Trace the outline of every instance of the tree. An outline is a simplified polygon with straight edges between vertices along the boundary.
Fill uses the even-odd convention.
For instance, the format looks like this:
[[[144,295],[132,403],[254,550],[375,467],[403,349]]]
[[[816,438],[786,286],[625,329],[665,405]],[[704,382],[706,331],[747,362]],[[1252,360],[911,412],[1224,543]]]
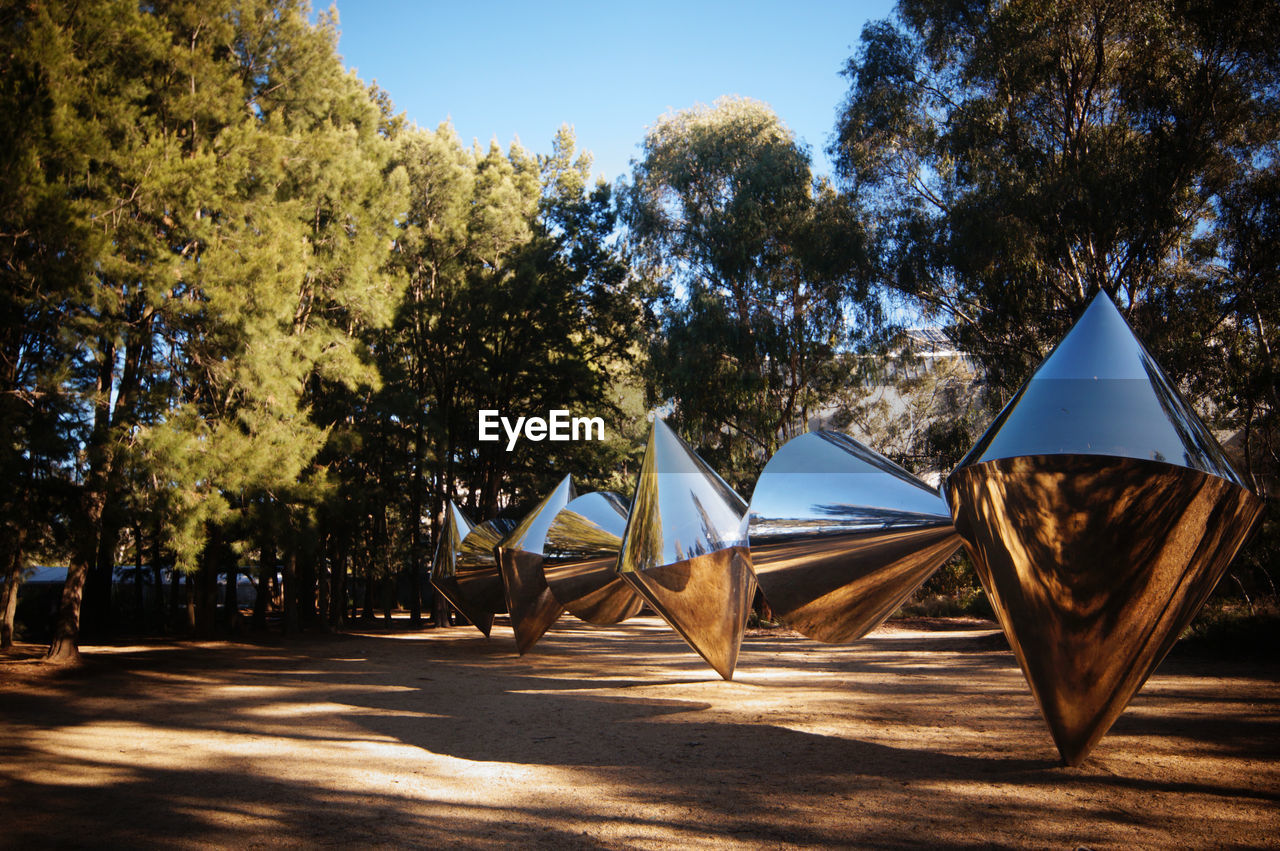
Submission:
[[[298,543],[329,488],[324,470],[312,464],[329,428],[311,418],[312,405],[326,386],[377,382],[363,332],[388,321],[400,287],[388,264],[396,217],[403,213],[403,181],[390,162],[394,124],[381,97],[344,71],[337,56],[335,20],[311,25],[305,5],[288,0],[264,3],[170,3],[145,7],[102,0],[91,4],[50,4],[53,30],[63,33],[80,82],[63,90],[53,109],[90,117],[76,138],[86,167],[65,174],[55,194],[75,201],[75,219],[102,234],[83,261],[76,291],[58,307],[72,371],[62,386],[73,394],[77,440],[83,445],[78,504],[71,513],[71,559],[50,659],[74,658],[84,592],[87,610],[105,618],[125,510],[150,506],[180,569],[200,576],[200,628],[211,629],[217,573],[224,569],[233,590],[237,557],[263,538],[250,524],[266,521],[272,504],[292,522],[282,540]],[[289,582],[287,599],[296,602],[299,582]],[[300,546],[286,552],[286,565],[295,565]]]
[[[1280,137],[1280,7],[1268,2],[1137,2],[1022,0],[1004,3],[901,0],[895,20],[869,24],[845,72],[851,83],[832,148],[846,191],[877,214],[876,258],[887,281],[947,324],[950,336],[979,366],[996,405],[1010,397],[1100,289],[1108,292],[1158,360],[1219,430],[1239,436],[1240,459],[1260,494],[1274,488],[1277,398],[1273,333],[1277,319],[1274,233]],[[1253,551],[1274,552],[1273,531],[1260,536]]]
[[[1186,376],[1197,362],[1198,341],[1220,329],[1229,310],[1212,296],[1210,267],[1221,249],[1221,200],[1263,159],[1275,156],[1277,9],[1266,3],[1209,4],[1191,3],[1026,0],[1000,4],[903,0],[897,24],[879,21],[864,28],[861,47],[844,70],[852,85],[840,116],[833,153],[848,190],[880,213],[878,257],[894,286],[948,319],[953,337],[983,368],[997,394],[1008,398],[1099,289],[1111,292],[1139,333]]]
[[[711,107],[702,106],[663,117],[647,135],[629,186],[623,190],[623,211],[637,262],[651,281],[665,281],[663,328],[652,347],[656,401],[673,400],[672,418],[694,433],[710,460],[732,482],[747,482],[786,438],[805,429],[809,411],[829,401],[846,378],[834,366],[836,353],[878,329],[881,315],[863,263],[865,238],[858,213],[824,183],[813,183],[808,154],[767,105],[747,99],[724,98]]]
[[[80,293],[83,276],[100,238],[86,222],[84,206],[65,192],[65,183],[88,166],[88,151],[79,141],[86,130],[82,116],[61,108],[79,84],[81,69],[67,35],[47,8],[11,8],[0,14],[0,109],[7,118],[0,124],[0,483],[0,576],[5,581],[0,603],[0,648],[12,643],[18,586],[33,552],[58,554],[65,545],[65,521],[73,496],[70,459],[74,451],[73,400],[65,390],[71,355],[61,322],[65,305]]]

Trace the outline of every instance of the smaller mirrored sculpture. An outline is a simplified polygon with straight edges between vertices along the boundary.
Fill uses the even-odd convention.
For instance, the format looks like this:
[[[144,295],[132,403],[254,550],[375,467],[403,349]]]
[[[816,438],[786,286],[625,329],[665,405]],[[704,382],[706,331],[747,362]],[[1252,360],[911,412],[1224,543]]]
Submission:
[[[618,573],[725,679],[732,678],[756,586],[747,545],[744,518],[747,504],[660,419],[654,418],[618,562]]]
[[[563,610],[549,590],[543,574],[543,550],[548,529],[558,512],[577,496],[570,476],[565,476],[554,490],[520,521],[512,531],[495,549],[495,556],[502,576],[506,607],[510,614],[518,652],[522,655],[534,646]]]
[[[474,526],[461,542],[455,560],[456,600],[450,596],[451,601],[487,638],[490,634],[494,615],[506,611],[503,585],[493,548],[515,528],[516,522],[502,517]]]
[[[446,505],[444,522],[437,545],[430,574],[430,581],[437,591],[449,601],[452,606],[470,620],[462,602],[456,574],[456,561],[462,542],[474,526],[453,501],[449,500]],[[488,625],[481,629],[487,633]]]
[[[752,562],[758,582],[776,616],[807,637],[826,642],[841,643],[859,639],[893,613],[961,544],[946,504],[938,492],[902,468],[846,435],[820,431],[793,438],[769,460],[756,484],[749,510],[749,531]]]
[[[587,622],[599,625],[615,624],[638,613],[643,606],[643,599],[616,571],[628,514],[625,502],[614,492],[597,492],[581,496],[567,504],[555,517],[546,535],[543,566],[545,580],[556,600],[573,615]]]

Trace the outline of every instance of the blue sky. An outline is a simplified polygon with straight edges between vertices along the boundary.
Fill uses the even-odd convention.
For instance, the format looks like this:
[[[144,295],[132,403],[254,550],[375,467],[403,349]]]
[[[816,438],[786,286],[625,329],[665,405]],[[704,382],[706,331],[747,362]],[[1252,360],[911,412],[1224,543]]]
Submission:
[[[627,171],[647,128],[662,114],[733,94],[765,100],[813,152],[815,173],[831,173],[825,151],[848,82],[838,74],[857,43],[864,22],[888,16],[892,2],[714,2],[660,0],[633,4],[569,1],[468,3],[400,0],[345,0],[337,3],[341,33],[339,52],[367,83],[376,80],[411,121],[430,129],[449,117],[463,142],[498,140],[504,149],[515,136],[534,153],[548,153],[553,134],[562,123],[574,124],[580,148],[593,152],[596,173],[612,181]]]

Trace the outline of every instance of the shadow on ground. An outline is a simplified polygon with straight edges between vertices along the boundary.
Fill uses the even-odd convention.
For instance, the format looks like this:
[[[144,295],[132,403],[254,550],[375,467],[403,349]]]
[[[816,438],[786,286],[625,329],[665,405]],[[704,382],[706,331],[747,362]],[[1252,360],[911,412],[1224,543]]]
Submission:
[[[82,671],[37,675],[22,661],[0,664],[0,805],[7,814],[5,844],[144,845],[246,844],[599,847],[981,844],[1268,844],[1280,832],[1280,671],[1275,662],[1174,658],[1165,663],[1081,769],[1062,768],[1011,654],[984,632],[893,631],[841,648],[783,636],[749,638],[734,682],[722,682],[656,620],[642,619],[603,631],[563,621],[526,657],[516,657],[508,628],[488,640],[464,628],[416,634],[355,635],[281,643],[158,644],[96,648]]]

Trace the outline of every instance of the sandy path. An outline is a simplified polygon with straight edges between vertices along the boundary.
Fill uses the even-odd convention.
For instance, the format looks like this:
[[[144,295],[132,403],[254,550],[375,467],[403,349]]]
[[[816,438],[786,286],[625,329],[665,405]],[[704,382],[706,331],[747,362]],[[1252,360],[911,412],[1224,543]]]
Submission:
[[[286,643],[163,644],[90,648],[87,668],[68,675],[47,675],[20,661],[0,664],[0,845],[257,845],[589,847],[671,848],[987,844],[1064,847],[1273,844],[1280,840],[1280,663],[1175,656],[1165,663],[1081,769],[1062,768],[1013,658],[989,633],[883,630],[852,646],[834,647],[780,635],[748,638],[734,682],[722,682],[659,621],[644,617],[607,630],[565,619],[526,657],[518,659],[508,627],[487,641],[472,629],[312,639]]]

